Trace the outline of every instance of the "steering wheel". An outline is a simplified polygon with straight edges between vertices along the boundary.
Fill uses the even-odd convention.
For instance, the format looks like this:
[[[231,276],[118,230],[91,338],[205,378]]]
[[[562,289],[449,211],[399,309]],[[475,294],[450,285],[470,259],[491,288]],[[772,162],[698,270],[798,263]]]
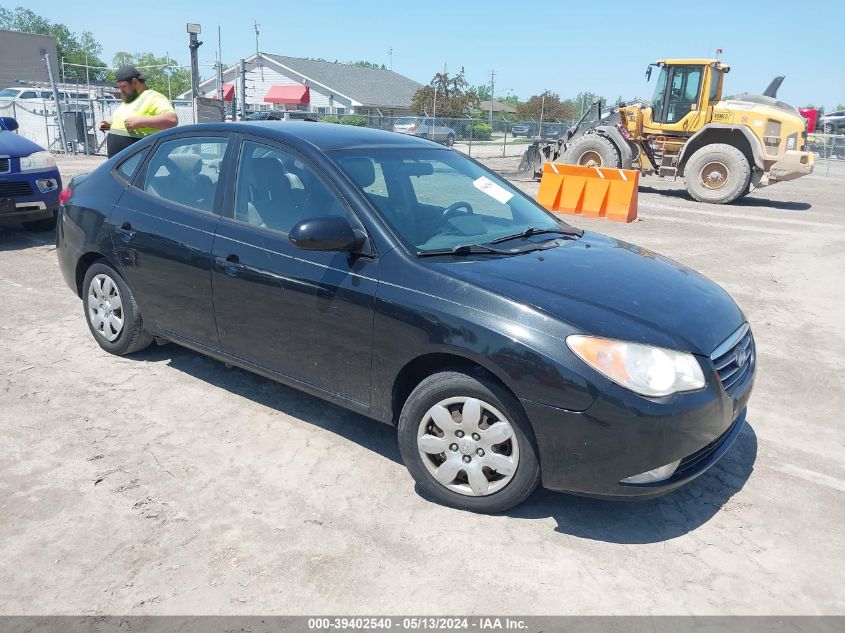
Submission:
[[[440,217],[441,223],[461,213],[465,213],[467,215],[472,215],[474,212],[472,207],[468,202],[462,201],[458,201],[451,204],[444,209]],[[465,211],[460,211],[462,209]]]

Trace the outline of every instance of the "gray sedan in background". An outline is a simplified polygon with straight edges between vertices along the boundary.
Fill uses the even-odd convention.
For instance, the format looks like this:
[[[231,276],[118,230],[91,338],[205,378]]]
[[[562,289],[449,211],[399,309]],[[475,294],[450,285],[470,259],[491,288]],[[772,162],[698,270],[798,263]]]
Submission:
[[[396,119],[392,131],[430,139],[444,144],[448,146],[452,146],[456,138],[457,134],[453,128],[446,126],[442,120],[429,118],[407,117]]]

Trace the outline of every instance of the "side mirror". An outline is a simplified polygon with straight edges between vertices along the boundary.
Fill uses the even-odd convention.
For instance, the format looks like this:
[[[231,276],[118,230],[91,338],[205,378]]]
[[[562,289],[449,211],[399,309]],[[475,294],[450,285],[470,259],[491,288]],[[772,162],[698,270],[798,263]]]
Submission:
[[[16,119],[12,117],[0,117],[0,129],[10,131],[14,131],[18,129],[19,125]]]
[[[300,249],[314,251],[346,251],[353,252],[362,248],[366,241],[366,235],[360,229],[354,229],[346,218],[334,216],[310,218],[294,225],[289,234],[289,239],[293,245]]]

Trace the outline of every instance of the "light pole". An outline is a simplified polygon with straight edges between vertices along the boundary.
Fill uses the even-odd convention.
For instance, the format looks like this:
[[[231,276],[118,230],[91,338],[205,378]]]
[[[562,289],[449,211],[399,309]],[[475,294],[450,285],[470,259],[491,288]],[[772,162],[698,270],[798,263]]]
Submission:
[[[203,43],[197,39],[197,35],[201,33],[201,25],[194,23],[188,23],[186,29],[189,34],[189,43],[191,62],[191,90],[193,106],[193,122],[197,123],[197,110],[199,91],[198,49]]]
[[[541,101],[541,113],[540,117],[539,130],[538,134],[541,139],[542,137],[542,128],[544,113],[544,104],[546,95],[549,90],[544,90]]]

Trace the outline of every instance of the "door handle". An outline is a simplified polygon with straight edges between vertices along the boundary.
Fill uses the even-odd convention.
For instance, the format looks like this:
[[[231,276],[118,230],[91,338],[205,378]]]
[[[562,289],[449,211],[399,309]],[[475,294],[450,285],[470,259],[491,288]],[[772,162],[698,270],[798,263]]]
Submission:
[[[219,256],[215,257],[215,263],[228,275],[234,277],[240,272],[246,270],[246,266],[240,263],[239,256],[235,254],[231,254],[224,258]]]
[[[129,243],[135,235],[136,231],[132,230],[132,225],[128,222],[124,222],[121,226],[115,229],[115,231],[121,238],[125,243]]]

